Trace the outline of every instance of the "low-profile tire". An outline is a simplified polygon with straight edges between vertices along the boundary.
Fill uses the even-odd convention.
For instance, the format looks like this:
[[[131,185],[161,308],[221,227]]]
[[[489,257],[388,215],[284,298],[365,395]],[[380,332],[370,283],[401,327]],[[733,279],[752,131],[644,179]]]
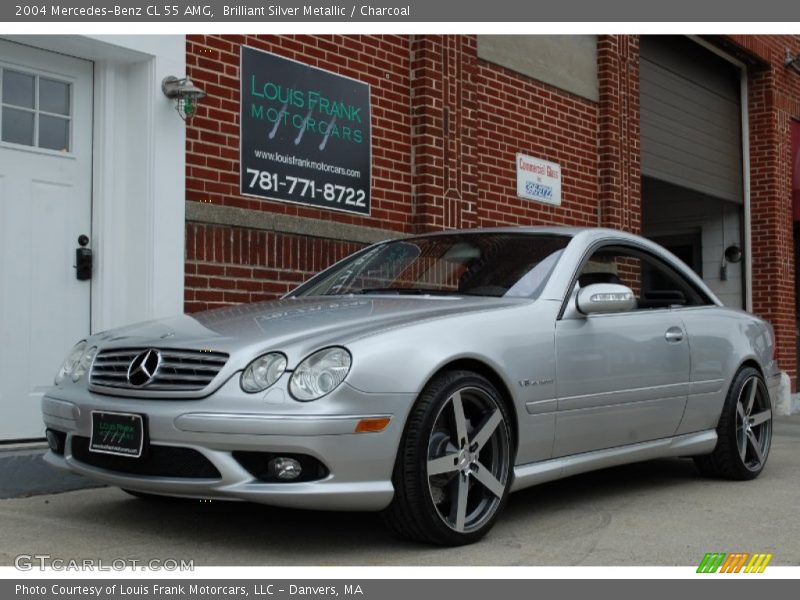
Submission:
[[[510,420],[500,392],[485,378],[470,371],[456,370],[443,373],[433,379],[421,394],[410,413],[400,445],[392,478],[395,491],[391,505],[383,512],[384,520],[390,528],[403,537],[446,546],[456,546],[476,542],[490,530],[505,505],[511,480],[514,446],[514,437]]]
[[[718,441],[714,451],[708,455],[694,457],[695,463],[699,471],[707,476],[735,480],[751,480],[758,476],[766,464],[772,440],[772,412],[769,394],[765,383],[759,371],[752,367],[743,367],[735,376],[727,395],[717,429]]]

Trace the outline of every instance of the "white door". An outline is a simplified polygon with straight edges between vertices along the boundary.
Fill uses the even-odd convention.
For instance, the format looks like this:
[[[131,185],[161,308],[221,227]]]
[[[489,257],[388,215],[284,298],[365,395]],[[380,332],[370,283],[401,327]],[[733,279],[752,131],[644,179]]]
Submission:
[[[93,63],[0,40],[0,442],[43,437],[40,400],[43,391],[52,384],[57,369],[72,345],[90,332],[90,280],[76,280],[75,255],[79,235],[91,236],[91,202]]]

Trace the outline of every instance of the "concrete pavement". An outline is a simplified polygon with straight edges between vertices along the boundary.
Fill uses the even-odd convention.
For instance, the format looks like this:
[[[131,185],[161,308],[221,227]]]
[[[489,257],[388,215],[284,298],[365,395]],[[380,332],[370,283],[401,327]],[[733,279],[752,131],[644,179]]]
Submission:
[[[30,496],[44,494],[49,494],[91,487],[100,487],[97,483],[78,475],[54,469],[42,461],[46,448],[46,444],[27,444],[12,448],[3,448],[0,452],[0,499]]]
[[[689,460],[662,460],[611,469],[540,486],[514,494],[497,525],[484,541],[470,547],[442,549],[406,542],[390,535],[376,514],[307,512],[236,503],[150,503],[135,499],[116,489],[102,488],[24,498],[0,500],[0,565],[11,565],[17,554],[45,553],[62,558],[194,559],[197,565],[697,565],[707,551],[773,552],[773,565],[800,565],[800,520],[797,508],[800,495],[800,415],[777,420],[769,463],[761,477],[752,482],[732,482],[703,479]]]

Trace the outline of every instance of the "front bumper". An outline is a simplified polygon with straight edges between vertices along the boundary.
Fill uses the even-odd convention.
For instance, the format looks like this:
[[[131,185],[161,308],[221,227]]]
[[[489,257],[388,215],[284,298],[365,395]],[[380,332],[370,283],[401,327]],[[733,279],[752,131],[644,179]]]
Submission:
[[[242,392],[235,377],[210,396],[199,400],[147,400],[100,395],[78,387],[52,389],[43,397],[42,408],[45,426],[66,435],[64,455],[49,451],[44,459],[50,464],[114,486],[148,493],[208,499],[235,499],[296,508],[342,510],[381,510],[389,504],[393,495],[391,476],[406,417],[414,400],[414,394],[367,394],[344,384],[327,397],[313,402],[303,403],[293,400],[285,391],[287,375],[265,394],[249,395]],[[101,468],[78,459],[81,453],[73,451],[73,442],[82,443],[91,436],[91,412],[96,410],[146,415],[149,442],[152,447],[192,450],[202,455],[219,473],[219,477],[165,476],[134,474],[111,467]],[[236,458],[238,452],[260,452],[278,454],[298,454],[313,457],[325,466],[328,475],[313,481],[272,483],[259,480]],[[389,425],[378,433],[355,433],[357,422],[368,417],[390,417]],[[119,458],[117,462],[137,459]]]

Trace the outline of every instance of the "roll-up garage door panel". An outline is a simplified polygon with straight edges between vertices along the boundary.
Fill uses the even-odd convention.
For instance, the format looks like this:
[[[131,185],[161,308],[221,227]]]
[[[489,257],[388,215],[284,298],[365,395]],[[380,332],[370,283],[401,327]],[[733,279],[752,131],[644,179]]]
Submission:
[[[678,125],[671,130],[666,127],[670,124],[664,121],[663,128],[657,131],[657,135],[642,137],[643,148],[646,147],[652,163],[647,166],[654,165],[657,159],[677,165],[682,165],[692,169],[697,169],[710,177],[721,177],[735,181],[739,176],[739,168],[731,161],[725,148],[709,145],[702,140],[689,147],[684,146],[688,134]]]
[[[679,134],[686,141],[694,140],[703,147],[716,149],[725,154],[726,162],[730,162],[732,153],[738,155],[739,129],[731,126],[739,119],[739,105],[726,100],[715,98],[710,94],[699,104],[690,104],[675,98],[671,90],[642,81],[642,110],[647,116],[647,122],[644,126],[646,134],[668,132]]]
[[[739,100],[736,87],[729,73],[709,72],[702,84],[697,80],[702,72],[703,63],[687,65],[685,55],[680,52],[671,54],[669,47],[661,43],[643,45],[640,74],[641,82],[641,112],[642,174],[736,202],[742,202],[741,163],[741,129]],[[696,52],[706,52],[698,46]]]
[[[730,171],[738,173],[737,165],[732,164],[729,152],[721,140],[709,141],[709,138],[699,139],[693,146],[686,146],[685,140],[694,133],[691,129],[684,125],[681,125],[658,116],[654,124],[655,135],[649,136],[642,136],[643,140],[662,146],[661,152],[678,151],[686,153],[687,162],[695,163],[699,161],[710,163],[709,170],[719,170],[726,173]]]
[[[694,94],[695,98],[691,99],[679,95],[675,88],[666,87],[665,81],[651,81],[652,73],[648,73],[647,77],[641,79],[642,99],[642,110],[648,111],[648,118],[667,118],[679,127],[685,127],[700,134],[699,139],[706,138],[715,145],[723,145],[729,150],[739,144],[739,127],[732,128],[731,123],[738,123],[739,115],[739,104],[707,92]],[[651,70],[658,70],[658,66],[652,66]],[[678,86],[681,82],[675,82],[674,86]]]
[[[710,127],[728,127],[731,117],[738,117],[739,96],[730,96],[728,92],[717,91],[704,87],[697,83],[693,82],[646,58],[642,58],[641,80],[643,95],[650,99],[684,110],[688,110],[708,119]],[[651,94],[645,93],[652,89]]]
[[[653,146],[649,149],[653,155],[669,158],[677,152],[684,152],[686,161],[694,165],[699,160],[710,164],[711,175],[715,174],[734,177],[738,177],[738,170],[729,159],[729,155],[724,147],[708,145],[702,140],[690,148],[684,147],[685,138],[692,132],[683,131],[684,127],[676,126],[671,129],[667,128],[669,124],[665,121],[662,128],[657,135],[642,139]]]
[[[740,198],[732,196],[725,197],[719,192],[724,186],[729,185],[729,181],[721,177],[713,177],[706,175],[701,176],[699,171],[691,172],[682,172],[676,176],[675,165],[657,158],[647,171],[642,170],[642,175],[650,177],[682,187],[688,187],[693,190],[705,194],[734,202],[741,202]],[[690,181],[694,182],[690,188],[688,182]]]

